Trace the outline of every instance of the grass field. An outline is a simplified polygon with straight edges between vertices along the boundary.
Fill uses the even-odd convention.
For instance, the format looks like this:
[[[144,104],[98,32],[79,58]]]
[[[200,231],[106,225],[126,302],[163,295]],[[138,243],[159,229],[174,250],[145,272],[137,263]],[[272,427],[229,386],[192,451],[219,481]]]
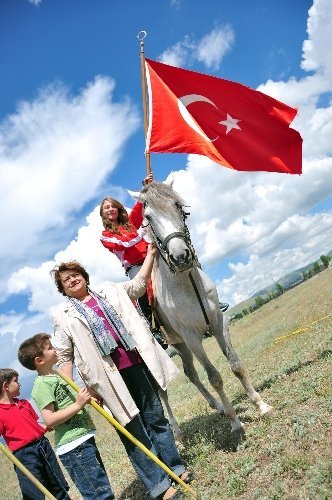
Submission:
[[[332,324],[332,269],[330,268],[288,292],[230,326],[233,343],[251,375],[253,382],[268,403],[274,406],[275,412],[271,418],[261,418],[244,394],[238,381],[233,377],[213,338],[203,340],[212,359],[223,375],[226,390],[246,428],[246,440],[241,442],[230,434],[230,426],[225,417],[211,410],[198,392],[187,380],[182,372],[169,388],[170,400],[185,436],[181,451],[184,460],[194,468],[197,480],[195,487],[202,500],[233,499],[332,499],[332,471],[331,454],[332,444],[331,421],[332,400],[331,396]],[[142,500],[146,498],[144,489],[136,478],[116,433],[106,421],[92,410],[98,430],[97,442],[117,498],[121,500]],[[20,495],[12,465],[5,457],[1,455],[0,499],[19,499]],[[73,486],[70,493],[73,499],[78,500],[80,496]],[[180,358],[174,357],[175,362],[180,366]],[[282,340],[274,342],[276,338],[282,336]]]

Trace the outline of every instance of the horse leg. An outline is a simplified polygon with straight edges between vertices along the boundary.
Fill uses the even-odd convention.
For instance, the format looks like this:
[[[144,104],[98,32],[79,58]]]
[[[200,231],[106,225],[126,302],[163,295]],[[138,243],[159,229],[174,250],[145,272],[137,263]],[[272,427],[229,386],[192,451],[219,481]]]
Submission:
[[[224,391],[222,378],[219,372],[212,364],[208,358],[203,348],[201,338],[200,332],[195,332],[191,331],[189,332],[183,332],[182,335],[188,346],[205,370],[208,376],[209,382],[218,394],[222,402],[225,415],[230,419],[232,432],[239,431],[244,432],[244,426],[238,418],[232,405],[228,399]]]
[[[163,389],[159,388],[159,395],[168,415],[168,419],[174,435],[175,442],[177,446],[182,442],[183,438],[183,434],[179,427],[178,423],[173,413],[169,403],[168,397],[167,390],[164,391]]]
[[[272,412],[273,408],[263,401],[259,393],[255,390],[247,373],[237,355],[232,344],[229,332],[229,324],[227,318],[220,312],[218,312],[218,325],[213,325],[211,329],[213,334],[217,341],[223,353],[227,359],[231,369],[235,376],[238,378],[251,402],[258,407],[262,416]]]
[[[199,376],[194,366],[193,358],[193,354],[185,343],[175,344],[173,346],[180,356],[182,360],[184,372],[187,377],[197,388],[201,393],[208,403],[211,408],[216,410],[219,413],[223,413],[224,409],[222,405],[206,388],[202,383],[199,378]]]

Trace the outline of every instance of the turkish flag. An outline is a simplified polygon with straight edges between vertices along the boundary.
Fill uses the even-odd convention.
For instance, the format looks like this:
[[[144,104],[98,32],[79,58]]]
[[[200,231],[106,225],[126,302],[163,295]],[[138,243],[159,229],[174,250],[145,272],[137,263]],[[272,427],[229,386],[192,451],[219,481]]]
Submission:
[[[238,83],[183,69],[146,59],[146,70],[149,95],[149,124],[146,152],[168,152],[201,154],[224,166],[241,171],[264,171],[297,174],[302,173],[302,139],[299,132],[288,127],[297,114],[297,110],[265,94]]]

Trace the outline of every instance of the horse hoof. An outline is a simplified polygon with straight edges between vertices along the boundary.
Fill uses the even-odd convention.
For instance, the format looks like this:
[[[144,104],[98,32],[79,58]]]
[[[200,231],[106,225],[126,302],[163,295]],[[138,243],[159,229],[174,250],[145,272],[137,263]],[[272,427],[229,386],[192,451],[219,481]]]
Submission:
[[[237,425],[233,424],[232,423],[231,432],[233,434],[245,435],[245,427],[243,423],[241,421],[239,426],[237,423]]]
[[[246,440],[246,434],[244,426],[243,426],[239,428],[233,431],[232,430],[232,435],[235,440],[239,443],[240,442],[242,442]]]
[[[180,432],[174,433],[173,434],[175,443],[177,447],[181,446],[183,445],[184,435],[181,431]]]
[[[211,408],[216,410],[218,414],[225,414],[224,408],[223,405],[221,405],[217,404],[219,405],[215,406],[210,405]]]
[[[274,415],[275,411],[273,407],[271,406],[266,405],[261,411],[260,414],[262,416],[270,417]]]

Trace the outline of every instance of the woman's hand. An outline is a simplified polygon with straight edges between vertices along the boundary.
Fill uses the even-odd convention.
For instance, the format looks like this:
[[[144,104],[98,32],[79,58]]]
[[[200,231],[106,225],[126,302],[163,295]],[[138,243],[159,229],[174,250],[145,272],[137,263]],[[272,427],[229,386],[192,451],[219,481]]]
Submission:
[[[142,185],[145,186],[149,184],[154,180],[153,174],[152,172],[144,178],[142,182]]]
[[[91,399],[97,403],[97,404],[101,405],[103,404],[103,400],[95,390],[89,387],[87,387],[87,391],[89,392]]]
[[[147,280],[149,279],[151,274],[154,262],[155,257],[157,254],[158,250],[155,244],[156,243],[149,243],[146,256],[142,266],[139,272],[136,276],[139,276],[144,279]]]
[[[155,243],[153,242],[151,243],[149,243],[147,249],[147,255],[151,256],[154,259],[158,252],[158,249]]]

